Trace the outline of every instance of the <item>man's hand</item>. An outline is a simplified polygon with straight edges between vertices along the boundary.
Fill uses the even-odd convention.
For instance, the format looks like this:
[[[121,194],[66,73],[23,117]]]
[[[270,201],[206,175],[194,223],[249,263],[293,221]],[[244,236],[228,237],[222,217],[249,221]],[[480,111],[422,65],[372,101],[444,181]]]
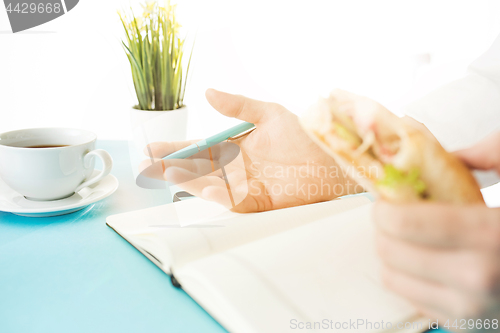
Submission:
[[[385,202],[378,202],[374,210],[374,217],[377,228],[376,242],[378,251],[383,263],[383,281],[388,288],[410,300],[425,316],[438,320],[441,328],[449,318],[449,329],[453,330],[453,324],[456,318],[459,328],[462,318],[468,322],[464,327],[472,331],[480,331],[477,319],[481,319],[484,328],[485,319],[491,326],[494,319],[498,325],[500,320],[500,209],[488,208],[482,205],[456,206],[434,203],[403,205],[392,205]],[[487,170],[492,169],[500,171],[500,132],[472,148],[456,153],[470,167]],[[500,328],[497,324],[496,331]]]
[[[301,128],[296,116],[279,104],[263,102],[210,89],[206,93],[207,100],[217,111],[226,116],[256,124],[256,130],[234,142],[241,148],[241,155],[225,167],[231,193],[235,200],[229,200],[227,187],[220,170],[205,176],[200,170],[209,165],[209,160],[171,160],[164,162],[167,164],[163,175],[164,179],[177,183],[183,188],[194,195],[205,199],[218,202],[238,212],[251,212],[271,210],[329,200],[342,195],[361,191],[362,188],[346,177],[331,157],[312,141]],[[149,145],[154,157],[161,158],[194,142],[156,143]],[[146,161],[144,167],[151,163]]]

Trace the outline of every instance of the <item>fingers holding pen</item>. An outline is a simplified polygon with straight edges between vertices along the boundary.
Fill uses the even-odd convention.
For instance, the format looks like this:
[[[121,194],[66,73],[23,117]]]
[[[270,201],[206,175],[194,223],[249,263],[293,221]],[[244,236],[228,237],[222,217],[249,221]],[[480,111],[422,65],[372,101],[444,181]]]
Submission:
[[[184,141],[160,142],[154,142],[149,144],[145,147],[143,152],[147,156],[151,158],[162,158],[170,154],[186,147],[197,142],[199,140],[188,140]]]
[[[150,160],[146,160],[142,161],[139,167],[140,173],[144,176],[155,179],[163,180],[171,182],[166,172],[170,167],[175,167],[189,172],[193,179],[212,173],[213,173],[213,164],[210,160],[204,159],[174,159],[170,160],[158,159]]]

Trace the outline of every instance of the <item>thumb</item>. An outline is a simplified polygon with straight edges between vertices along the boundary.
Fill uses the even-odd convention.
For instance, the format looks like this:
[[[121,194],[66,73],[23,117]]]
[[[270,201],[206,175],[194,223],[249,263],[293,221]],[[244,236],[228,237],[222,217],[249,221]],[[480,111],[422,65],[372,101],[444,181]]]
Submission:
[[[226,116],[236,118],[257,125],[265,122],[275,117],[283,112],[278,104],[265,102],[251,99],[241,95],[235,95],[218,91],[214,89],[208,89],[205,94],[208,101],[211,105],[213,107],[222,114]]]
[[[489,136],[473,146],[469,148],[455,152],[456,155],[468,166],[473,169],[488,170],[495,170],[500,174],[500,131],[494,134]]]

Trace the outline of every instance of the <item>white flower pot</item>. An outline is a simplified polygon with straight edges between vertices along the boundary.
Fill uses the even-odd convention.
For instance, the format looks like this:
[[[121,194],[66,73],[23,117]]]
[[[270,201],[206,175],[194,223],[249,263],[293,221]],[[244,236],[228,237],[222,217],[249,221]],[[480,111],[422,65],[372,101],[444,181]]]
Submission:
[[[144,152],[148,144],[160,141],[166,142],[175,141],[181,141],[186,139],[188,115],[188,110],[186,106],[175,110],[163,111],[150,111],[140,110],[133,108],[130,110],[131,130],[131,138],[129,141],[129,148],[130,156],[134,177],[137,178],[139,171],[139,164],[150,157]]]

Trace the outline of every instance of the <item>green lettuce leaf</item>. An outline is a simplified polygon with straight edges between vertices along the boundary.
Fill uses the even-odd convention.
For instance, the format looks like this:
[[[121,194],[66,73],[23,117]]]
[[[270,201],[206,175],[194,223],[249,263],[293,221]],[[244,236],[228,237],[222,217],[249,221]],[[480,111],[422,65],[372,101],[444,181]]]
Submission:
[[[387,163],[384,168],[385,175],[383,179],[379,180],[376,185],[385,187],[394,188],[401,186],[411,186],[418,195],[423,195],[426,189],[426,185],[420,178],[420,173],[418,169],[413,169],[408,172],[406,172],[399,170],[392,165]]]
[[[333,125],[335,133],[342,139],[348,142],[357,147],[358,146],[362,143],[362,140],[355,134],[354,134],[345,127],[337,122],[334,122]]]

